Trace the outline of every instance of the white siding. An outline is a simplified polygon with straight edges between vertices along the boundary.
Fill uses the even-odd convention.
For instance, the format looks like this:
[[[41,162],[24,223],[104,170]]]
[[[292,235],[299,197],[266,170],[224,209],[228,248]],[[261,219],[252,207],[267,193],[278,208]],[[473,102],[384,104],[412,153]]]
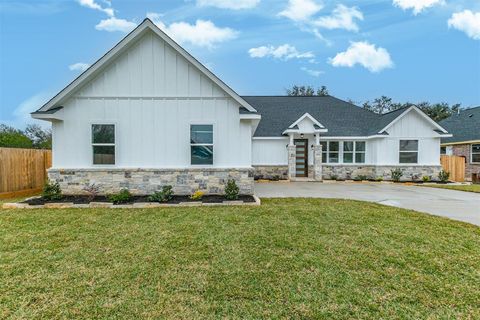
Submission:
[[[253,165],[287,165],[288,161],[287,146],[289,142],[288,138],[283,139],[268,139],[270,140],[257,139],[253,140],[252,145],[252,157]]]
[[[237,102],[230,97],[161,39],[149,32],[133,45],[121,56],[97,75],[94,79],[81,89],[63,107],[63,122],[55,122],[53,126],[54,136],[53,152],[54,156],[53,168],[84,168],[95,167],[92,164],[91,123],[112,123],[116,125],[116,167],[135,168],[181,168],[190,166],[190,124],[214,124],[214,167],[251,167],[251,121],[240,120]]]

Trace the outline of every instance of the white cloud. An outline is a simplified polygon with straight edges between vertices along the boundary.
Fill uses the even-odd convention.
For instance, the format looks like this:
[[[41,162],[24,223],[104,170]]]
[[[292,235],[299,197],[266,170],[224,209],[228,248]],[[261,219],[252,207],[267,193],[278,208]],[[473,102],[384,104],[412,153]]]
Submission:
[[[285,10],[279,13],[280,16],[286,17],[294,21],[306,21],[310,19],[314,15],[323,8],[323,5],[319,4],[312,0],[289,0],[288,4]]]
[[[86,70],[90,65],[86,63],[82,63],[81,62],[77,63],[74,64],[70,65],[69,66],[69,70],[74,71],[82,71],[82,72]]]
[[[107,14],[108,16],[113,17],[114,15],[114,10],[111,8],[105,8],[100,5],[93,0],[78,0],[79,4],[85,7],[92,9],[101,11]],[[109,5],[111,5],[109,1],[102,1],[105,3]]]
[[[298,59],[305,58],[310,59],[315,57],[312,52],[306,52],[300,53],[295,47],[288,44],[284,44],[277,47],[271,46],[272,45],[266,46],[262,46],[255,48],[251,48],[248,52],[251,58],[256,58],[271,57],[276,59],[287,60],[295,58]]]
[[[402,8],[404,10],[413,9],[413,13],[416,15],[420,13],[424,10],[430,7],[432,7],[436,5],[444,4],[446,2],[443,0],[393,0],[393,4],[398,7]]]
[[[212,22],[208,20],[196,20],[195,24],[190,24],[186,22],[175,22],[167,25],[160,20],[161,15],[157,13],[147,13],[147,17],[153,21],[158,27],[180,44],[189,43],[196,46],[202,47],[213,48],[216,44],[236,38],[238,34],[238,31],[228,28],[222,28],[218,27]]]
[[[449,28],[454,28],[458,30],[462,31],[467,34],[467,36],[471,38],[476,40],[480,40],[480,12],[473,12],[469,10],[465,10],[461,12],[453,13],[452,17],[448,20],[448,24]]]
[[[256,7],[260,2],[260,0],[197,0],[197,5],[202,6],[211,6],[220,8],[225,9],[239,10],[242,9],[250,9]]]
[[[315,26],[328,29],[345,29],[345,30],[358,32],[359,28],[354,19],[363,20],[364,18],[362,12],[355,7],[348,7],[344,5],[340,4],[335,8],[330,16],[321,17],[312,23],[315,25]]]
[[[45,128],[50,127],[50,123],[46,121],[36,120],[31,117],[30,113],[38,109],[53,96],[47,93],[39,93],[29,98],[24,101],[12,112],[12,120],[0,119],[0,122],[19,129],[24,129],[26,125],[32,123],[36,123]]]
[[[129,32],[134,29],[137,25],[136,23],[123,19],[119,19],[114,17],[110,17],[110,18],[102,20],[95,26],[96,29],[102,31],[114,32],[116,31],[125,32],[123,33]]]
[[[314,77],[318,77],[322,74],[324,74],[324,72],[320,70],[314,70],[304,67],[302,67],[301,70],[304,71],[310,75]]]
[[[391,59],[390,55],[386,49],[379,47],[379,48],[367,42],[352,42],[349,48],[344,52],[340,52],[333,58],[328,59],[330,64],[336,67],[352,67],[357,64],[361,65],[372,72],[379,72],[384,69],[393,67],[393,63]]]

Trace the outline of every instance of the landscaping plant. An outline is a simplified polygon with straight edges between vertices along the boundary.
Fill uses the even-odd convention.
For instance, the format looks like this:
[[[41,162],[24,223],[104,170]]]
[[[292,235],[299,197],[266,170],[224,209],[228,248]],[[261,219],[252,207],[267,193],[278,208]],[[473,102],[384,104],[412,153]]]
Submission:
[[[149,201],[154,202],[167,202],[173,199],[173,187],[170,185],[166,185],[162,187],[161,191],[158,191],[153,194],[149,197]]]
[[[384,180],[383,177],[379,176],[375,179],[377,182],[382,182]]]
[[[119,193],[110,195],[108,198],[108,200],[112,202],[114,204],[122,204],[126,203],[131,202],[132,198],[133,198],[131,194],[128,189],[122,189]]]
[[[449,181],[450,173],[444,170],[441,170],[438,175],[439,180],[443,183],[447,183]]]
[[[235,180],[231,179],[230,180],[229,179],[225,188],[225,198],[228,200],[237,200],[239,195],[239,188],[236,183]]]
[[[338,178],[338,176],[333,174],[333,175],[330,176],[331,181],[332,180],[335,180],[335,182]]]
[[[62,199],[61,189],[59,184],[55,181],[49,181],[45,183],[42,193],[42,197],[46,200],[50,201],[53,200],[58,200]]]
[[[99,193],[100,187],[94,183],[93,183],[84,187],[83,190],[88,193],[88,200],[91,202]]]
[[[403,176],[403,171],[399,168],[395,168],[397,169],[391,170],[391,179],[395,182],[400,182],[401,177]]]
[[[199,190],[195,191],[190,197],[191,200],[197,201],[201,201],[205,193],[203,191]]]
[[[423,176],[422,179],[423,182],[429,182],[431,180],[430,176]]]

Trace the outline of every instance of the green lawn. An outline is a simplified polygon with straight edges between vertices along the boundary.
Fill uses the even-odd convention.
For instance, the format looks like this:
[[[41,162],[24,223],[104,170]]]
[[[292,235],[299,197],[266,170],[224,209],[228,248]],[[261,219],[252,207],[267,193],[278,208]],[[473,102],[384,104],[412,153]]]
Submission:
[[[136,317],[188,319],[201,318],[234,318],[238,319],[281,318],[370,319],[417,318],[480,318],[480,228],[471,225],[400,209],[370,203],[342,200],[300,199],[264,200],[262,207],[210,207],[151,209],[112,209],[0,210],[0,318],[39,318],[43,319],[74,318],[99,318],[132,319]]]
[[[480,193],[480,184],[468,185],[427,185],[429,184],[423,186],[436,188],[449,189],[453,190],[470,192]]]

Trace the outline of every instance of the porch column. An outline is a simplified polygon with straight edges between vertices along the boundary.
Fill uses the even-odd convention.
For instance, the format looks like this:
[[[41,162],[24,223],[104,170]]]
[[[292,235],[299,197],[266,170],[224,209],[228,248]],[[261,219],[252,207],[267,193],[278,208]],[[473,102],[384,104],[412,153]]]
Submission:
[[[296,147],[294,144],[294,134],[290,132],[289,137],[290,137],[289,144],[287,147],[288,159],[288,176],[289,180],[294,180],[296,176]]]
[[[315,181],[323,181],[322,174],[322,146],[319,140],[319,136],[318,132],[315,136],[314,155],[314,177],[313,177]]]

